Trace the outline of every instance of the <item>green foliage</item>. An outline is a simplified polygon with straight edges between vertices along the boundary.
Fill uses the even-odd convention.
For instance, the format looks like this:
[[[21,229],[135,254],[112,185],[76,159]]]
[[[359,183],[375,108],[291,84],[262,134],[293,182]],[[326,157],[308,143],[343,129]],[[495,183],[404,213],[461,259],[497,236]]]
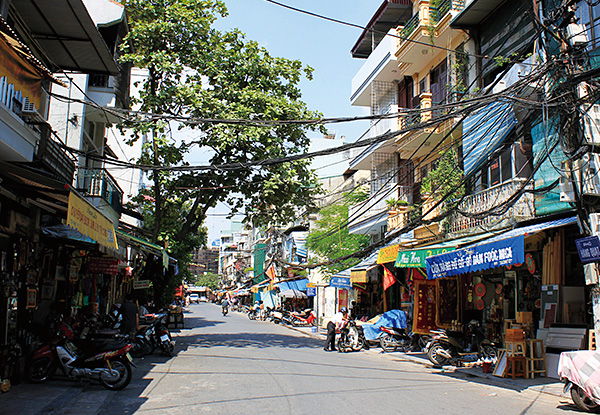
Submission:
[[[407,201],[403,200],[399,200],[395,198],[391,198],[386,200],[386,203],[388,210],[392,210],[396,209],[401,206],[407,206],[409,205]]]
[[[147,175],[154,185],[135,200],[144,208],[145,228],[152,230],[153,242],[167,246],[172,255],[185,262],[191,250],[206,242],[206,231],[202,227],[208,209],[221,201],[233,207],[232,214],[243,211],[255,225],[283,222],[294,216],[296,206],[312,207],[314,195],[321,191],[308,159],[251,168],[179,172],[168,168],[187,166],[186,155],[195,147],[206,153],[210,165],[257,165],[266,159],[278,159],[307,152],[309,143],[306,128],[295,124],[264,124],[259,121],[282,121],[320,118],[320,114],[309,110],[301,100],[299,84],[303,77],[312,78],[312,68],[303,66],[301,62],[272,56],[255,42],[247,41],[240,31],[221,32],[211,27],[217,18],[227,15],[225,4],[218,0],[124,0],[130,23],[130,30],[122,43],[120,61],[147,70],[148,76],[140,86],[140,95],[133,98],[133,103],[141,105],[142,112],[181,117],[189,120],[176,127],[198,130],[193,140],[180,141],[172,138],[171,124],[161,117],[140,117],[120,126],[130,133],[130,143],[147,136],[139,163],[157,167]],[[216,123],[202,121],[213,119],[233,120],[254,119],[257,123]]]
[[[187,280],[194,285],[199,286],[205,286],[211,289],[211,290],[215,290],[220,288],[220,278],[217,274],[211,273],[207,273],[205,274],[201,274],[196,276],[192,276]]]
[[[319,218],[311,229],[307,238],[307,246],[310,250],[318,255],[320,260],[332,260],[360,250],[369,245],[369,237],[365,235],[351,235],[347,228],[349,206],[357,203],[357,197],[362,197],[364,201],[367,196],[364,192],[357,195],[355,191],[353,194],[347,194],[342,201],[322,208],[319,212]],[[345,269],[357,263],[361,259],[350,259],[322,267],[323,271],[330,275]]]
[[[444,198],[448,194],[447,202],[455,201],[459,199],[464,195],[463,172],[458,162],[458,151],[453,147],[441,153],[437,165],[422,181],[421,186],[421,195],[425,196],[430,195],[438,199]]]

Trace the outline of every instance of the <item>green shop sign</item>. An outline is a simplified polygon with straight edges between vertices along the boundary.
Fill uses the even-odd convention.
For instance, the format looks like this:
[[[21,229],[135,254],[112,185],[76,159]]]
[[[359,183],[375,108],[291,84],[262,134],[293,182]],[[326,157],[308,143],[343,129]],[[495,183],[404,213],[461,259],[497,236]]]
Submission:
[[[399,252],[395,263],[395,267],[400,268],[426,268],[426,263],[425,259],[431,256],[437,255],[449,252],[455,250],[455,247],[444,247],[442,248],[420,249],[418,250],[402,251]]]

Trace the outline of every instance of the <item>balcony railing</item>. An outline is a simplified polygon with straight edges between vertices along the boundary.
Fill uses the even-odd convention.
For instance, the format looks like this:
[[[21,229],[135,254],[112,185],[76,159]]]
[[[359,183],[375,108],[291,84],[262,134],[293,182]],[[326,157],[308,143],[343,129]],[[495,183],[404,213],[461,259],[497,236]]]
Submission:
[[[399,32],[399,36],[402,38],[408,38],[416,29],[419,25],[420,21],[419,16],[418,14],[415,14],[408,20],[404,26]]]
[[[430,10],[430,15],[433,24],[437,24],[450,9],[451,3],[452,5],[452,0],[444,0],[436,7],[431,7]]]
[[[41,139],[36,150],[36,159],[42,162],[49,170],[63,178],[68,183],[72,183],[76,165],[75,159],[71,156],[62,148],[60,143],[56,141],[47,134],[44,134]]]
[[[522,178],[514,178],[512,180],[482,191],[465,197],[458,207],[459,213],[452,214],[447,227],[447,232],[457,234],[470,233],[474,230],[480,231],[494,229],[499,229],[507,226],[515,222],[534,218],[535,213],[534,206],[534,196],[530,193],[524,193],[519,198],[508,210],[500,215],[486,214],[484,213],[503,204],[517,192],[521,189],[526,179]],[[479,213],[483,214],[482,216],[472,217],[460,214],[461,211],[467,214],[475,214]],[[531,182],[526,188],[532,188]]]
[[[122,207],[123,192],[122,191],[110,173],[103,169],[86,169],[82,171],[83,179],[83,186],[82,190],[85,196],[99,197],[106,201],[117,213],[121,213]]]

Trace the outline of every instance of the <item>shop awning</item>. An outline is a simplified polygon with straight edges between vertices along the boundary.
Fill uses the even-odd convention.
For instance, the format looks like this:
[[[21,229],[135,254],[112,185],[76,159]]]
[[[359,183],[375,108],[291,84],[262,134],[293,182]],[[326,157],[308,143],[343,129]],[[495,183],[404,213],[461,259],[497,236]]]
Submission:
[[[275,285],[281,290],[279,291],[289,290],[293,290],[306,291],[308,282],[309,282],[308,279],[304,278],[305,279],[292,280],[281,282]]]
[[[545,230],[576,223],[577,219],[573,217],[571,218],[561,219],[514,229],[486,239],[473,245],[447,253],[433,256],[426,259],[428,279],[432,279],[479,271],[503,266],[523,263],[525,258],[524,240],[526,236]]]
[[[466,118],[463,122],[463,145],[464,173],[468,174],[477,168],[502,142],[511,131],[516,124],[517,120],[510,102],[496,101]]]
[[[380,251],[375,251],[368,256],[368,257],[364,259],[358,264],[353,267],[349,268],[347,273],[343,275],[340,273],[336,274],[337,276],[346,277],[350,277],[352,283],[365,283],[369,282],[368,272],[378,266],[377,259]]]

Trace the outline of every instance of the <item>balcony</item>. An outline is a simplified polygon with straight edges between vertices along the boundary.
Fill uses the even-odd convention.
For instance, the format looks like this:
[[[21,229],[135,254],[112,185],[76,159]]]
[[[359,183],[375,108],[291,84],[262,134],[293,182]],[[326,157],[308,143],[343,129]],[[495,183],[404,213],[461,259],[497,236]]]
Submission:
[[[388,206],[386,200],[393,198],[404,200],[412,205],[412,186],[399,186],[394,184],[390,184],[379,189],[377,192],[373,192],[369,199],[357,205],[350,206],[349,211],[349,230],[351,234],[368,234],[373,235],[381,232],[383,227],[387,226],[388,216]]]
[[[389,33],[395,36],[385,36],[368,58],[357,73],[352,80],[351,98],[350,99],[352,105],[359,106],[371,106],[371,86],[374,81],[378,81],[391,82],[398,79],[398,66],[395,55],[395,51],[397,47],[396,30],[392,29]]]
[[[80,171],[79,183],[83,183],[78,188],[87,198],[100,199],[110,206],[116,215],[117,219],[121,212],[122,208],[122,204],[123,192],[118,185],[114,178],[104,169],[84,169]],[[102,205],[94,203],[94,205],[102,209]],[[112,219],[114,215],[108,215]]]
[[[453,214],[449,219],[446,229],[450,236],[458,236],[505,228],[517,222],[535,218],[534,197],[532,193],[524,193],[519,198],[506,212],[499,212],[499,215],[485,214],[489,210],[504,203],[516,193],[527,179],[521,178],[513,178],[512,180],[471,195],[465,197],[458,207],[459,212]],[[485,215],[470,218],[467,214],[478,214],[479,212]],[[527,184],[527,189],[533,189],[533,183]],[[466,215],[459,213],[463,211]]]
[[[447,47],[450,43],[453,33],[459,34],[459,31],[450,29],[448,22],[464,8],[465,0],[442,0],[437,7],[430,7],[430,0],[419,0],[418,5],[418,12],[403,26],[398,27],[396,32],[397,38],[395,56],[397,60],[400,73],[418,73],[423,71],[430,63],[437,51],[433,51],[427,44],[433,44]]]
[[[44,134],[38,145],[36,152],[35,159],[39,160],[48,170],[64,179],[65,183],[72,183],[74,174],[76,167],[76,160],[62,148],[60,143],[49,136],[49,134]]]

